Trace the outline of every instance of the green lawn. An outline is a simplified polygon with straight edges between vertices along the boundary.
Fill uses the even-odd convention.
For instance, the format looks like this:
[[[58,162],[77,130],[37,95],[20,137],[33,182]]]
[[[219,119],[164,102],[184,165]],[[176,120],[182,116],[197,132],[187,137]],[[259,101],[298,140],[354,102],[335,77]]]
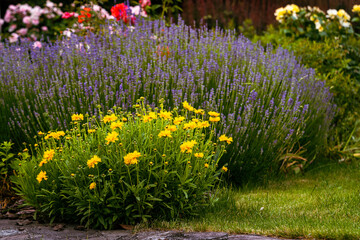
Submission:
[[[141,228],[146,227],[161,229],[179,229],[189,231],[222,231],[230,233],[249,233],[294,238],[348,239],[360,239],[360,162],[354,162],[350,164],[340,164],[336,163],[319,166],[309,171],[304,175],[290,177],[272,182],[266,187],[250,188],[239,190],[222,191],[219,200],[211,207],[205,209],[199,217],[186,220],[178,220],[170,222],[157,221],[145,226],[137,226]]]

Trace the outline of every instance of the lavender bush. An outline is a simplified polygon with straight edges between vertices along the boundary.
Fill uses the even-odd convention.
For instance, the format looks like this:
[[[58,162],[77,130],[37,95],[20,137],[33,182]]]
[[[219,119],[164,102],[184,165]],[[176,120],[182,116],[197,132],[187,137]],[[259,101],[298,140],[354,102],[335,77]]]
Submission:
[[[309,156],[313,156],[326,146],[327,132],[330,126],[334,110],[329,91],[322,82],[315,78],[314,70],[302,67],[288,51],[281,49],[274,51],[269,47],[265,50],[259,45],[254,45],[244,37],[235,37],[235,33],[218,30],[194,29],[187,26],[181,21],[168,27],[161,21],[145,21],[139,20],[135,28],[122,25],[118,27],[107,27],[101,34],[88,36],[84,38],[73,36],[69,39],[35,48],[29,43],[6,45],[0,50],[0,101],[2,121],[1,126],[2,135],[11,137],[16,142],[32,142],[38,131],[47,131],[51,129],[65,129],[69,127],[71,113],[98,115],[97,105],[101,105],[102,109],[109,109],[115,106],[128,111],[139,97],[144,96],[150,105],[154,105],[160,98],[166,99],[166,105],[170,107],[179,106],[184,100],[196,107],[220,112],[225,124],[218,125],[216,130],[219,135],[224,133],[234,138],[234,142],[223,159],[230,162],[230,175],[239,181],[262,177],[265,173],[276,172],[279,166],[278,157],[287,152],[294,152],[301,146],[308,150]]]

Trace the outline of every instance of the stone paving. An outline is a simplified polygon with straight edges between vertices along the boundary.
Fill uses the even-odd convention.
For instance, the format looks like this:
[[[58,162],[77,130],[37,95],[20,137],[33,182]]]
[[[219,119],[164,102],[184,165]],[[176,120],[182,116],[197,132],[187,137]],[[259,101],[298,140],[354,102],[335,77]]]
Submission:
[[[57,240],[64,239],[73,240],[77,239],[100,240],[236,240],[275,240],[276,238],[254,235],[231,235],[221,232],[192,232],[170,231],[146,231],[134,234],[129,230],[109,230],[105,231],[95,230],[85,230],[85,229],[70,225],[69,226],[60,224],[53,226],[42,224],[29,220],[24,220],[0,219],[0,239],[5,240],[26,240],[30,239],[35,240]]]

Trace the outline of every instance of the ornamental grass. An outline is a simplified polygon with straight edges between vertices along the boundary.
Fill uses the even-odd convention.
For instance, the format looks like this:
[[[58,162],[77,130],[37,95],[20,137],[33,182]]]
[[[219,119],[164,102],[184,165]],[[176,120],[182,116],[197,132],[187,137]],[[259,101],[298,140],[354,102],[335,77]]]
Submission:
[[[230,175],[235,182],[242,183],[251,180],[258,181],[269,175],[276,174],[281,164],[278,159],[285,153],[293,153],[300,149],[306,149],[306,157],[311,158],[326,148],[327,133],[330,127],[334,112],[332,97],[324,83],[315,77],[314,70],[305,68],[299,64],[291,53],[282,49],[273,50],[270,46],[265,50],[258,44],[254,44],[244,37],[236,37],[232,31],[224,32],[218,29],[210,30],[205,28],[195,29],[185,25],[183,21],[167,26],[162,20],[148,21],[139,19],[135,27],[122,24],[107,26],[97,35],[90,33],[85,37],[73,36],[54,43],[44,44],[42,48],[34,48],[30,43],[14,44],[6,44],[0,51],[0,93],[1,135],[7,139],[10,138],[18,143],[26,142],[33,143],[38,131],[46,132],[53,128],[59,131],[69,129],[72,114],[87,114],[100,118],[98,104],[102,109],[121,108],[129,111],[140,96],[145,96],[148,104],[152,106],[163,98],[169,108],[178,107],[186,101],[194,108],[218,112],[220,116],[212,116],[208,119],[216,125],[216,133],[219,138],[223,134],[234,139],[222,161],[229,164]]]
[[[152,109],[141,102],[134,113],[127,113],[116,109],[105,116],[100,115],[100,123],[95,118],[76,119],[76,115],[65,135],[59,138],[51,137],[47,138],[52,132],[42,135],[36,148],[36,156],[24,158],[12,163],[16,173],[12,179],[16,186],[16,191],[25,199],[27,204],[36,208],[38,217],[44,220],[73,222],[93,228],[108,229],[119,227],[119,224],[132,224],[152,218],[173,219],[197,214],[199,207],[207,206],[214,195],[222,173],[227,171],[227,166],[218,166],[219,161],[229,143],[218,141],[215,132],[215,124],[209,123],[206,115],[192,113],[184,109],[180,113],[176,110],[166,111],[161,105],[160,109]],[[196,123],[196,127],[187,129],[184,125],[190,122]],[[168,131],[170,134],[162,135],[162,131]],[[112,129],[113,123],[121,123]],[[207,123],[205,128],[202,123]]]

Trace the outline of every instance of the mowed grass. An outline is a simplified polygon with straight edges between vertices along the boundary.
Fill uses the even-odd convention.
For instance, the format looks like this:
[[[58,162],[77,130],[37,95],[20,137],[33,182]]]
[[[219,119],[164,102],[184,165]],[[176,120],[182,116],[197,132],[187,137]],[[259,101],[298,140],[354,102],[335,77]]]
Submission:
[[[288,177],[281,180],[273,181],[266,187],[256,187],[237,190],[222,190],[218,196],[218,200],[214,202],[212,206],[205,209],[201,212],[200,216],[185,220],[179,219],[172,221],[156,221],[139,228],[148,227],[154,229],[176,229],[188,231],[221,231],[231,233],[240,233],[257,234],[289,238],[324,239],[360,239],[360,162],[339,164],[337,163],[322,165],[311,170],[303,175]]]

